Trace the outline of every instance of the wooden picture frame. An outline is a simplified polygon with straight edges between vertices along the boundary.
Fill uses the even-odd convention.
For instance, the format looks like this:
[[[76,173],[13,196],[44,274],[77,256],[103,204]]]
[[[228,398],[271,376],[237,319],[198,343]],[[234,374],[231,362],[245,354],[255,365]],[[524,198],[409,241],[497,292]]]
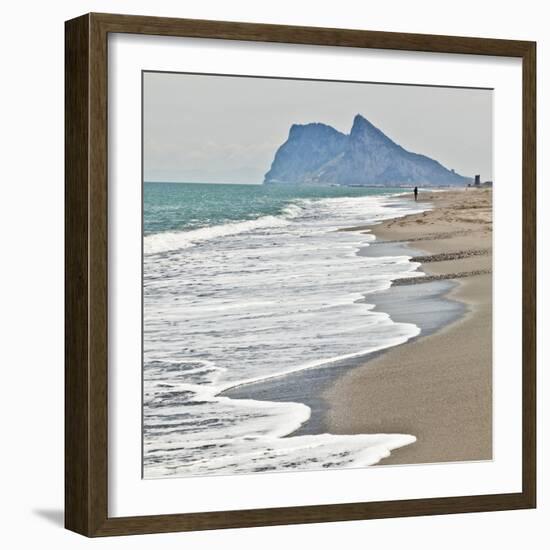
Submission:
[[[536,46],[535,42],[319,28],[104,14],[88,14],[66,22],[65,33],[66,122],[65,199],[66,329],[65,384],[65,528],[87,536],[102,536],[322,522],[533,508],[536,504],[536,126]],[[523,341],[522,388],[523,404],[522,491],[517,493],[294,507],[132,517],[108,517],[108,415],[107,392],[108,368],[107,330],[108,321],[107,104],[107,38],[110,33],[118,33],[314,45],[513,57],[521,59],[523,75],[523,192]]]

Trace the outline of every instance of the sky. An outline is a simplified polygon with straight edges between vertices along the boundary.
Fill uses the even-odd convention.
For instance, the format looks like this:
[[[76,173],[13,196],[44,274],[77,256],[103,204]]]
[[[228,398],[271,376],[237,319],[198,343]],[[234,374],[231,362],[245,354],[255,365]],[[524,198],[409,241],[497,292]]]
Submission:
[[[277,149],[287,139],[290,125],[323,122],[348,135],[355,114],[361,114],[394,141],[409,151],[426,155],[468,177],[480,173],[482,181],[492,179],[492,90],[383,84],[294,80],[288,79],[145,72],[143,83],[143,129],[144,181],[160,181],[259,184],[269,169]]]

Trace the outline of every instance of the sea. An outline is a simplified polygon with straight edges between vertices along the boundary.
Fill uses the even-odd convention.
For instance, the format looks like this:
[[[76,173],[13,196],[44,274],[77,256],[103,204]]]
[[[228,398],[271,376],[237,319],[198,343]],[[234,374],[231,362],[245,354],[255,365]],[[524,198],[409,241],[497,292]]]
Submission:
[[[368,466],[377,463],[394,449],[415,442],[414,434],[292,435],[310,418],[311,410],[303,403],[234,399],[221,394],[229,389],[307,369],[336,365],[343,360],[362,356],[406,342],[421,331],[415,324],[394,322],[389,315],[369,305],[368,294],[388,289],[395,278],[423,275],[409,256],[374,257],[356,254],[375,240],[370,231],[340,231],[346,228],[369,225],[427,209],[426,204],[416,204],[401,189],[299,185],[271,185],[208,184],[144,182],[143,191],[143,478],[290,471]]]

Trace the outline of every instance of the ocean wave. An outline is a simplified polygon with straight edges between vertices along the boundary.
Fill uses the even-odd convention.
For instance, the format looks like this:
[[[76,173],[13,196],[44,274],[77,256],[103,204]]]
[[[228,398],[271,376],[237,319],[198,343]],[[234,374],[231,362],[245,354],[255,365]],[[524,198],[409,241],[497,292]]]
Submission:
[[[146,469],[145,478],[150,479],[188,475],[206,475],[270,472],[290,469],[295,471],[372,466],[389,455],[394,449],[414,443],[417,437],[407,434],[379,434],[341,435],[324,434],[298,436],[287,438],[238,438],[222,442],[217,440],[197,442],[195,449],[204,451],[188,454],[186,449],[173,449],[170,453],[170,447],[161,445],[150,450],[151,465]]]
[[[249,220],[231,222],[184,231],[164,232],[149,235],[144,237],[144,254],[155,254],[179,250],[194,246],[200,242],[222,237],[240,234],[254,230],[282,227],[286,226],[303,212],[303,207],[295,203],[290,203],[283,208],[280,215],[268,215]]]
[[[231,382],[218,390],[223,392],[240,387],[261,382],[264,382],[279,378],[298,372],[338,363],[347,360],[356,358],[399,345],[420,334],[420,330],[415,324],[406,324],[402,323],[402,327],[406,327],[402,334],[396,335],[394,339],[386,342],[380,345],[362,349],[355,352],[342,354],[338,356],[330,357],[304,363],[291,369],[273,373],[268,375],[254,377],[236,382]],[[386,314],[381,313],[380,315],[390,319]]]

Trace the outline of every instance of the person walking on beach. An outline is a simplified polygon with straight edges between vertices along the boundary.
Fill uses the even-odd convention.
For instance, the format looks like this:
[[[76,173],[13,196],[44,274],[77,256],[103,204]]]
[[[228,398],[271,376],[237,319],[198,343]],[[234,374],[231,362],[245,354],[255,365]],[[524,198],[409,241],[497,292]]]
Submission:
[[[414,198],[416,202],[417,200],[418,192],[418,188],[416,185],[414,188]]]

